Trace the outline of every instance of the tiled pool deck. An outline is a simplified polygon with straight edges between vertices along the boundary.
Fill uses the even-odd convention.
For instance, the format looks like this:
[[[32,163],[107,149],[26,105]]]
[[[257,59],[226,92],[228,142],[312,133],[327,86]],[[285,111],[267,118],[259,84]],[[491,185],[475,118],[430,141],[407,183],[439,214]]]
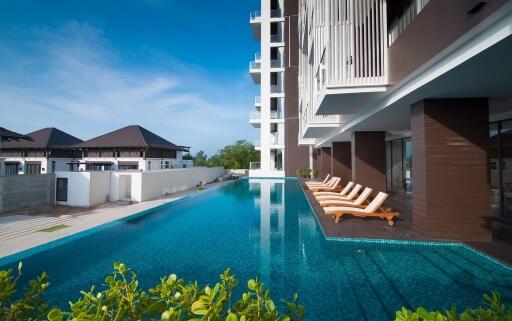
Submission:
[[[389,226],[384,220],[374,219],[364,219],[348,216],[343,218],[342,222],[335,224],[332,218],[324,214],[323,210],[312,194],[305,185],[303,180],[301,180],[301,185],[318,221],[322,227],[327,238],[356,238],[386,240],[421,241],[440,241],[426,238],[421,235],[412,228],[412,210],[409,203],[401,197],[392,197],[385,205],[389,207],[401,209],[400,215],[395,221],[395,226]],[[496,241],[494,242],[466,242],[466,244],[511,265],[512,263],[512,244],[507,242]]]

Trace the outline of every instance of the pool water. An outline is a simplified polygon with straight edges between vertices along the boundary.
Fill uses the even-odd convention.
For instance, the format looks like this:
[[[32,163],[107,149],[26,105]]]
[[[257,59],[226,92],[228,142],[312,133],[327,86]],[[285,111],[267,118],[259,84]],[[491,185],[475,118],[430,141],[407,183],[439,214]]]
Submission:
[[[480,304],[483,292],[499,291],[507,302],[512,302],[512,269],[459,246],[385,244],[366,242],[349,242],[326,240],[296,179],[243,179],[193,196],[158,209],[147,215],[124,221],[99,231],[23,258],[25,280],[43,271],[49,273],[51,285],[46,297],[52,304],[67,307],[67,301],[76,299],[81,289],[88,289],[93,284],[101,284],[104,276],[110,273],[114,262],[121,261],[136,271],[144,288],[156,285],[160,277],[173,273],[187,280],[197,280],[202,284],[215,282],[224,269],[230,266],[243,286],[247,279],[257,276],[271,289],[273,298],[291,298],[296,291],[300,294],[300,303],[307,307],[307,320],[393,320],[395,312],[403,306],[446,309],[455,304],[462,308]],[[10,263],[0,268],[15,267],[17,263]]]

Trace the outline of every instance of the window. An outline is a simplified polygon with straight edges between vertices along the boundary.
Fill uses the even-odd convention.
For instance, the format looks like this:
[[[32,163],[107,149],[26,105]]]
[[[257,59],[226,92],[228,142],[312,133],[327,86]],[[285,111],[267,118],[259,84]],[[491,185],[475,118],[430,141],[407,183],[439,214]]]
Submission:
[[[54,173],[55,173],[56,167],[56,162],[54,161],[52,161],[51,166],[51,172]]]
[[[41,174],[41,164],[40,162],[36,163],[35,162],[33,163],[26,163],[25,166],[25,174],[30,175],[36,175]]]
[[[18,163],[5,163],[5,175],[7,176],[18,175],[19,167]]]
[[[138,170],[138,165],[134,164],[120,164],[118,167],[118,169],[122,171],[123,170]]]
[[[386,183],[387,191],[391,193],[397,193],[408,194],[412,193],[412,145],[410,137],[405,139],[399,139],[386,142]]]
[[[491,145],[489,153],[490,163],[495,165],[490,167],[491,203],[493,215],[503,220],[512,221],[512,119],[490,124],[490,135]]]
[[[271,46],[270,51],[271,60],[278,60],[279,49],[276,47],[272,47]]]
[[[274,73],[271,73],[271,85],[277,85],[278,83],[278,74],[276,72],[272,72]]]

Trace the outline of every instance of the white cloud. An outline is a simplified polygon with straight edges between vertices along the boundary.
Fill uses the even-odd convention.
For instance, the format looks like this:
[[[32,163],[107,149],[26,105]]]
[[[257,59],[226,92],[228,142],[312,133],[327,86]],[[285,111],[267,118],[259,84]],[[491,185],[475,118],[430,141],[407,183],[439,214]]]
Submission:
[[[2,46],[0,53],[0,68],[4,70],[0,75],[0,109],[2,113],[3,126],[19,131],[26,132],[49,126],[58,127],[83,139],[87,139],[128,124],[137,123],[174,142],[192,146],[195,150],[204,149],[210,154],[220,147],[237,139],[254,137],[255,131],[250,129],[246,116],[251,109],[252,89],[249,78],[243,75],[229,83],[217,84],[215,78],[182,63],[176,70],[157,71],[139,66],[127,66],[103,36],[101,30],[90,25],[71,22],[58,29],[39,28],[21,36],[27,39],[11,46]]]

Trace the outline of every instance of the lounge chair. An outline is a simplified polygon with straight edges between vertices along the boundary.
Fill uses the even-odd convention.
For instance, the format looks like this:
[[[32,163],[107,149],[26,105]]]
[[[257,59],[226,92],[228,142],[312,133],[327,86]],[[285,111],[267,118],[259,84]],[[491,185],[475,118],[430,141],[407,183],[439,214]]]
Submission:
[[[373,190],[371,188],[367,187],[363,190],[363,191],[355,200],[341,199],[340,198],[336,199],[332,197],[328,199],[323,200],[319,200],[319,204],[323,207],[336,206],[341,206],[360,207],[364,207],[364,205],[365,201],[369,198]]]
[[[325,183],[316,182],[318,183],[316,184],[311,184],[305,185],[309,188],[314,187],[325,186],[329,186],[336,178],[337,177],[332,177]]]
[[[324,183],[320,184],[308,185],[308,189],[310,189],[320,187],[330,187],[337,181],[338,177],[332,177],[327,183],[323,184]]]
[[[352,200],[358,195],[362,188],[362,184],[357,184],[348,195],[342,195],[342,193],[332,193],[328,194],[314,195],[318,202],[319,201],[333,200],[340,201],[350,201]]]
[[[327,174],[327,175],[323,181],[322,182],[318,181],[306,181],[305,184],[307,185],[309,185],[314,184],[312,185],[319,184],[325,184],[329,181],[330,177],[330,174]]]
[[[308,188],[313,192],[324,191],[339,192],[340,188],[340,186],[341,178],[337,177],[328,185],[322,186],[312,186]]]
[[[384,202],[389,195],[380,191],[377,196],[364,208],[346,207],[328,207],[324,209],[324,210],[327,215],[331,215],[335,217],[335,223],[339,223],[343,215],[352,215],[358,217],[376,217],[382,219],[386,219],[389,225],[394,226],[394,218],[399,215],[399,212],[394,212],[390,209],[384,209],[381,207]]]
[[[316,197],[318,196],[331,195],[346,196],[350,190],[354,185],[354,183],[353,182],[349,182],[341,191],[342,192],[315,192],[314,195]]]

